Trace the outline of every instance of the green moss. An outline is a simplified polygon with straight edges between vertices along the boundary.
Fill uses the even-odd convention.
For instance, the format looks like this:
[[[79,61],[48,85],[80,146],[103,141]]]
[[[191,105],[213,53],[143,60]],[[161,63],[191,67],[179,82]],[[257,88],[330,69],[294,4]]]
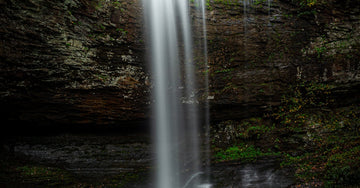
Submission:
[[[226,69],[216,70],[215,73],[228,73],[234,71],[234,68],[228,68]]]
[[[259,157],[280,155],[279,154],[281,153],[275,153],[270,150],[266,152],[261,151],[259,148],[255,148],[255,146],[251,145],[239,144],[239,145],[227,148],[228,149],[218,151],[215,156],[217,162],[218,161],[241,160],[243,162],[247,162],[256,161]]]
[[[112,3],[114,7],[114,8],[118,9],[121,8],[121,3],[118,1],[113,1]]]
[[[117,28],[116,31],[117,32],[121,35],[119,36],[126,36],[128,32],[129,31],[125,31],[127,30],[121,28]]]

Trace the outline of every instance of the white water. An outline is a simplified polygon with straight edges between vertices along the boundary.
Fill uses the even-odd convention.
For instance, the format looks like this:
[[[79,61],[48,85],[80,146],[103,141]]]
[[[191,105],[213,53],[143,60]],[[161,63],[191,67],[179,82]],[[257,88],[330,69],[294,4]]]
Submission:
[[[195,73],[195,68],[193,60],[193,47],[188,0],[144,0],[145,18],[149,44],[149,57],[151,65],[151,72],[153,83],[152,97],[154,102],[152,107],[153,111],[154,142],[155,146],[156,160],[155,186],[158,188],[183,188],[200,187],[201,177],[199,154],[199,111],[197,105],[196,91],[197,89]]]
[[[155,167],[156,165],[155,184],[156,188],[187,188],[212,187],[209,183],[209,167],[201,170],[200,165],[199,142],[199,110],[197,106],[198,101],[196,97],[196,91],[200,90],[196,84],[195,67],[193,60],[193,43],[188,0],[143,0],[149,48],[149,58],[151,66],[151,71],[153,87],[152,93],[153,101],[153,115],[154,139],[156,158]],[[202,34],[204,54],[204,63],[205,68],[204,72],[208,72],[206,24],[205,17],[205,0],[196,0],[200,12],[202,16]],[[248,12],[255,2],[254,0],[243,0],[244,12],[244,31],[245,35],[244,40],[247,39],[247,23],[253,19],[248,18]],[[204,113],[206,132],[209,133],[209,104],[206,99]],[[209,79],[207,73],[204,79],[205,87],[205,95],[208,96],[209,92]],[[207,134],[204,142],[209,147],[209,139]],[[267,4],[270,12],[271,0],[267,0]],[[205,153],[205,158],[209,159],[209,153]],[[209,160],[204,162],[209,165]],[[245,50],[247,48],[245,40]],[[201,182],[207,182],[202,185]]]
[[[202,36],[202,45],[203,46],[199,47],[203,49],[204,73],[205,73],[204,78],[204,94],[205,92],[204,121],[205,130],[204,139],[204,145],[205,153],[204,151],[205,166],[203,170],[204,172],[204,182],[208,182],[205,184],[200,185],[204,188],[207,187],[211,187],[211,184],[209,184],[210,180],[210,125],[210,116],[209,95],[209,68],[208,59],[207,38],[206,13],[206,0],[196,0],[196,2],[195,2],[198,6],[198,10],[201,14],[201,19],[202,33],[200,33]]]

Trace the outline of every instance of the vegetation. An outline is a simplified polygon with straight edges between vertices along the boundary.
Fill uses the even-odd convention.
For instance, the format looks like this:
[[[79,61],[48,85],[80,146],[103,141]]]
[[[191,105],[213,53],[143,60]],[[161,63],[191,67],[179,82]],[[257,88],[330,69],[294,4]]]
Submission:
[[[117,32],[119,32],[122,36],[126,36],[128,32],[129,31],[125,31],[127,30],[121,28],[117,28],[116,31]]]
[[[25,166],[17,167],[16,170],[19,174],[21,178],[23,183],[30,182],[36,184],[54,186],[65,185],[69,184],[72,180],[70,174],[60,169],[41,166],[32,166],[34,165],[29,166]]]
[[[316,0],[302,0],[298,1],[299,4],[304,7],[312,7],[316,5],[318,1]]]
[[[273,120],[277,123],[279,128],[289,131],[288,134],[294,134],[301,131],[303,134],[304,149],[301,155],[292,156],[290,151],[282,151],[286,159],[283,163],[283,166],[291,166],[296,168],[296,175],[302,182],[308,182],[317,179],[323,181],[326,185],[345,184],[356,184],[360,183],[358,178],[360,163],[359,146],[360,142],[359,138],[360,124],[360,107],[355,105],[349,107],[337,108],[332,107],[334,99],[330,97],[334,86],[321,83],[309,82],[301,82],[290,88],[293,92],[283,97],[282,104],[272,116]],[[282,138],[278,138],[281,140],[287,142]]]
[[[31,163],[22,159],[17,157],[4,155],[4,152],[0,158],[0,182],[4,183],[8,183],[12,187],[49,187],[68,186],[74,183],[74,179],[72,175],[68,172],[62,169],[58,168],[45,166]]]
[[[271,134],[275,127],[270,125],[265,125],[266,122],[261,118],[252,118],[239,122],[230,120],[219,123],[217,128],[214,129],[212,133],[213,137],[212,142],[213,147],[216,152],[219,148],[230,147],[240,144],[250,141],[263,139]]]
[[[34,163],[14,156],[10,156],[3,153],[0,157],[0,181],[2,186],[19,187],[75,187],[79,188],[92,187],[115,187],[120,188],[132,186],[148,177],[146,169],[139,168],[135,171],[131,172],[120,172],[119,174],[115,175],[106,176],[105,178],[89,179],[82,177],[78,177],[70,172],[61,168],[51,167]]]
[[[217,161],[239,160],[243,162],[252,162],[257,160],[258,158],[266,156],[275,156],[280,154],[281,153],[276,153],[269,150],[266,152],[261,151],[259,148],[256,148],[252,145],[247,145],[242,143],[238,145],[230,147],[225,150],[221,150],[216,153],[215,156]]]
[[[322,180],[326,185],[343,184],[360,184],[358,175],[360,167],[359,143],[360,145],[359,135],[360,119],[359,121],[360,109],[358,106],[352,106],[343,109],[329,112],[318,112],[312,115],[308,114],[308,123],[302,127],[302,130],[306,130],[307,136],[307,146],[301,155],[296,156],[292,156],[288,153],[284,152],[286,159],[282,164],[285,166],[291,166],[296,168],[296,175],[301,181],[306,182],[316,179]]]
[[[282,155],[281,167],[294,169],[295,175],[300,183],[318,182],[322,185],[332,187],[336,185],[360,185],[360,107],[358,104],[344,107],[336,107],[333,95],[335,86],[322,83],[307,81],[309,82],[299,82],[291,86],[288,94],[283,95],[280,106],[274,109],[263,117],[253,118],[240,121],[226,121],[219,124],[224,130],[213,133],[214,137],[212,142],[215,161],[239,160],[243,162],[250,162],[255,160],[260,157],[276,155]],[[222,137],[218,134],[225,135]]]
[[[275,110],[271,116],[276,122],[284,127],[292,129],[293,128],[302,127],[306,123],[309,114],[306,113],[306,110],[312,108],[321,108],[327,106],[334,101],[330,97],[331,90],[333,86],[325,84],[312,82],[302,82],[290,87],[288,91],[292,91],[292,93],[287,95],[283,95],[282,98],[281,105]]]

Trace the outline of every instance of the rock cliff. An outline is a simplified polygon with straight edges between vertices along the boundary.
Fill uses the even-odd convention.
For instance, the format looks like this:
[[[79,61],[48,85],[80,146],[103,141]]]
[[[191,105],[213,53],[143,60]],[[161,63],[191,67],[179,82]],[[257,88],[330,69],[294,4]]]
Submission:
[[[147,71],[145,38],[143,32],[143,14],[140,0],[127,1],[113,0],[63,0],[59,1],[41,0],[0,0],[0,19],[1,25],[0,34],[0,98],[2,119],[9,124],[17,122],[39,125],[58,124],[86,124],[105,125],[124,124],[149,118],[150,92],[151,82]],[[266,111],[279,104],[282,95],[289,91],[289,86],[297,82],[319,82],[333,85],[333,98],[349,100],[338,100],[337,105],[359,102],[360,73],[360,5],[351,1],[318,1],[313,4],[304,4],[299,0],[256,1],[252,3],[246,1],[216,0],[207,2],[207,36],[209,62],[210,96],[211,114],[213,120],[224,118],[242,118]],[[200,50],[195,50],[195,59],[199,69],[199,84],[203,83],[204,69]],[[200,30],[200,17],[193,13],[194,32]],[[195,34],[195,44],[200,46],[202,37]],[[198,93],[202,103],[205,95],[202,89]]]
[[[6,120],[19,120],[36,124],[60,123],[83,124],[114,124],[114,122],[144,119],[147,109],[149,86],[148,76],[145,71],[144,56],[144,40],[142,36],[142,12],[138,1],[98,1],[68,0],[61,1],[35,0],[20,1],[16,0],[5,0],[0,2],[1,8],[1,48],[0,53],[1,59],[1,112]]]
[[[319,1],[315,4],[302,5],[300,1],[291,1],[281,0],[279,1],[257,1],[252,4],[236,1],[216,1],[209,5],[207,21],[208,25],[208,42],[210,70],[210,92],[214,99],[211,103],[214,110],[212,114],[214,118],[231,115],[235,118],[250,116],[255,113],[266,111],[279,104],[282,95],[288,92],[289,86],[298,82],[315,82],[329,84],[334,86],[334,97],[338,99],[342,96],[352,96],[351,101],[360,101],[358,96],[360,78],[359,73],[359,45],[360,39],[359,28],[360,24],[359,5],[346,1]],[[337,103],[348,103],[349,101],[338,100]]]

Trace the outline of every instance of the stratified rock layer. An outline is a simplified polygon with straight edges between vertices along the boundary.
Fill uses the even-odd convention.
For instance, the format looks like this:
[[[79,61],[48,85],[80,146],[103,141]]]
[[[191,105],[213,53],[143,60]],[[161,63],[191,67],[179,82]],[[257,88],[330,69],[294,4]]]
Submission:
[[[216,119],[231,118],[241,118],[261,113],[272,108],[280,103],[282,95],[289,92],[289,86],[297,82],[318,82],[333,85],[334,98],[351,99],[350,101],[338,100],[337,105],[358,101],[360,75],[359,74],[360,26],[359,5],[344,1],[328,1],[324,3],[320,2],[313,6],[300,6],[298,1],[273,1],[269,4],[263,1],[252,4],[246,4],[236,1],[217,1],[209,6],[207,21],[208,25],[208,44],[210,71],[210,95],[215,98],[211,101],[213,111],[212,117]]]
[[[73,124],[118,125],[150,118],[150,76],[147,71],[145,38],[143,34],[143,16],[141,1],[69,0],[56,1],[44,0],[0,0],[0,19],[1,23],[0,36],[0,99],[2,119],[9,124],[15,122],[32,123],[36,125],[60,124]],[[360,68],[359,63],[360,55],[360,6],[350,1],[338,1],[334,0],[301,7],[296,1],[278,0],[269,4],[263,1],[248,5],[238,1],[214,1],[207,4],[207,36],[209,63],[209,72],[205,71],[202,57],[201,36],[197,33],[202,27],[198,14],[192,13],[195,39],[195,61],[199,67],[198,82],[202,88],[204,72],[210,75],[210,92],[211,116],[213,120],[225,118],[241,118],[264,112],[279,104],[282,94],[288,92],[289,85],[301,81],[312,81],[334,85],[333,97],[350,100],[339,100],[337,104],[359,102]],[[204,94],[205,89],[201,88],[197,92],[201,103],[207,98]]]
[[[148,76],[144,68],[144,42],[141,32],[142,13],[137,1],[126,2],[110,1],[89,1],[67,0],[63,1],[33,0],[20,1],[16,0],[1,1],[1,48],[0,52],[1,60],[1,83],[0,88],[2,116],[9,120],[22,120],[36,124],[56,123],[87,124],[113,124],[117,122],[144,119],[147,107],[149,92]]]

